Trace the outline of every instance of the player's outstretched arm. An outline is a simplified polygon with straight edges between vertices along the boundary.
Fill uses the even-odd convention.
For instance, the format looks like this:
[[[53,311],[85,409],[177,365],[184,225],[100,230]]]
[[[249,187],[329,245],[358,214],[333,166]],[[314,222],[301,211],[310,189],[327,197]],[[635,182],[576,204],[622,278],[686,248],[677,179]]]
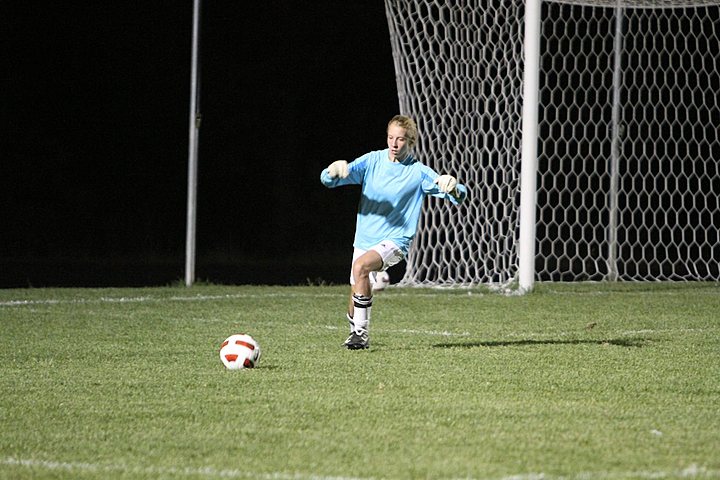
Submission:
[[[440,192],[448,194],[458,203],[462,203],[466,197],[467,193],[465,186],[458,183],[456,178],[451,175],[445,174],[437,177],[434,182],[437,185]]]
[[[327,168],[330,178],[339,178],[344,179],[349,175],[348,162],[344,160],[337,160],[329,165]]]
[[[322,170],[320,177],[321,183],[327,187],[332,188],[345,183],[345,179],[349,176],[349,169],[348,162],[344,160],[339,160],[332,163],[326,168]]]
[[[449,193],[453,192],[456,188],[457,182],[456,178],[450,175],[445,174],[437,177],[437,179],[433,182],[437,184],[441,192],[445,193]]]
[[[320,179],[322,184],[329,188],[346,185],[357,185],[363,182],[364,176],[368,163],[368,156],[372,154],[367,154],[349,163],[345,160],[337,160],[321,171]]]

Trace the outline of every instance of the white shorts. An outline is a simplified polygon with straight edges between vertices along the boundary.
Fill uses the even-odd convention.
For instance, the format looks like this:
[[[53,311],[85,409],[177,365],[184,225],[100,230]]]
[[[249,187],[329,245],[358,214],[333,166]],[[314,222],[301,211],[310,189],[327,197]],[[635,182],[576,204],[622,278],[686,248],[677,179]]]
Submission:
[[[404,259],[404,255],[401,249],[393,242],[389,240],[385,240],[369,249],[378,253],[383,261],[383,265],[380,271],[384,271],[397,264]],[[352,266],[359,257],[368,251],[356,248],[355,247],[353,254],[350,276],[350,284],[355,285],[354,277],[352,271]],[[371,272],[370,279],[371,284],[375,283],[375,277],[378,272]]]

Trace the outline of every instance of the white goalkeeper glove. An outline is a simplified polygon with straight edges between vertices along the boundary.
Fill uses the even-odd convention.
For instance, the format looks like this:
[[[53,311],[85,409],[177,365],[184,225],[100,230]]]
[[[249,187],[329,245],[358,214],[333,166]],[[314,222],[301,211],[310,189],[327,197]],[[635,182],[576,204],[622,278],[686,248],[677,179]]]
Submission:
[[[454,191],[457,185],[457,181],[456,178],[450,175],[440,175],[435,181],[441,191],[445,193],[450,193]]]
[[[332,163],[328,166],[328,172],[331,178],[340,178],[345,179],[349,174],[348,165],[347,161],[343,160],[339,160]]]

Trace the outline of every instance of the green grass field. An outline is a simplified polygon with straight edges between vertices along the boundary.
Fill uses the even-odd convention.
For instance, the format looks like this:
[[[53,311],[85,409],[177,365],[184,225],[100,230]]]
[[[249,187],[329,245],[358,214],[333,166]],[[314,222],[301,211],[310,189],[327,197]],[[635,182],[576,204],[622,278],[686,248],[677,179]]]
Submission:
[[[48,289],[0,290],[0,479],[136,479],[182,479],[249,478],[290,480],[409,479],[541,479],[720,478],[720,284],[540,284],[531,295],[508,297],[477,290],[390,289],[375,296],[370,351],[345,351],[340,346],[346,335],[346,287],[249,287],[211,286],[141,289]],[[260,342],[264,353],[256,370],[226,371],[220,362],[217,349],[224,338],[238,332],[250,333]]]

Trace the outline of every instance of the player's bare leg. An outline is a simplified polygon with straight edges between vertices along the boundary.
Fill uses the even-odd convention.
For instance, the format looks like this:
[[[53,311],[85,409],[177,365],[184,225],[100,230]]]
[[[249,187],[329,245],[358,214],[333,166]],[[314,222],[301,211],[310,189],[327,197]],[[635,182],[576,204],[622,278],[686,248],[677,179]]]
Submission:
[[[361,349],[369,347],[369,341],[368,332],[372,303],[372,289],[370,279],[370,273],[381,269],[383,265],[383,261],[380,255],[371,249],[355,260],[352,267],[354,284],[351,288],[350,302],[348,308],[348,319],[351,323],[353,330],[344,345],[350,349]]]

